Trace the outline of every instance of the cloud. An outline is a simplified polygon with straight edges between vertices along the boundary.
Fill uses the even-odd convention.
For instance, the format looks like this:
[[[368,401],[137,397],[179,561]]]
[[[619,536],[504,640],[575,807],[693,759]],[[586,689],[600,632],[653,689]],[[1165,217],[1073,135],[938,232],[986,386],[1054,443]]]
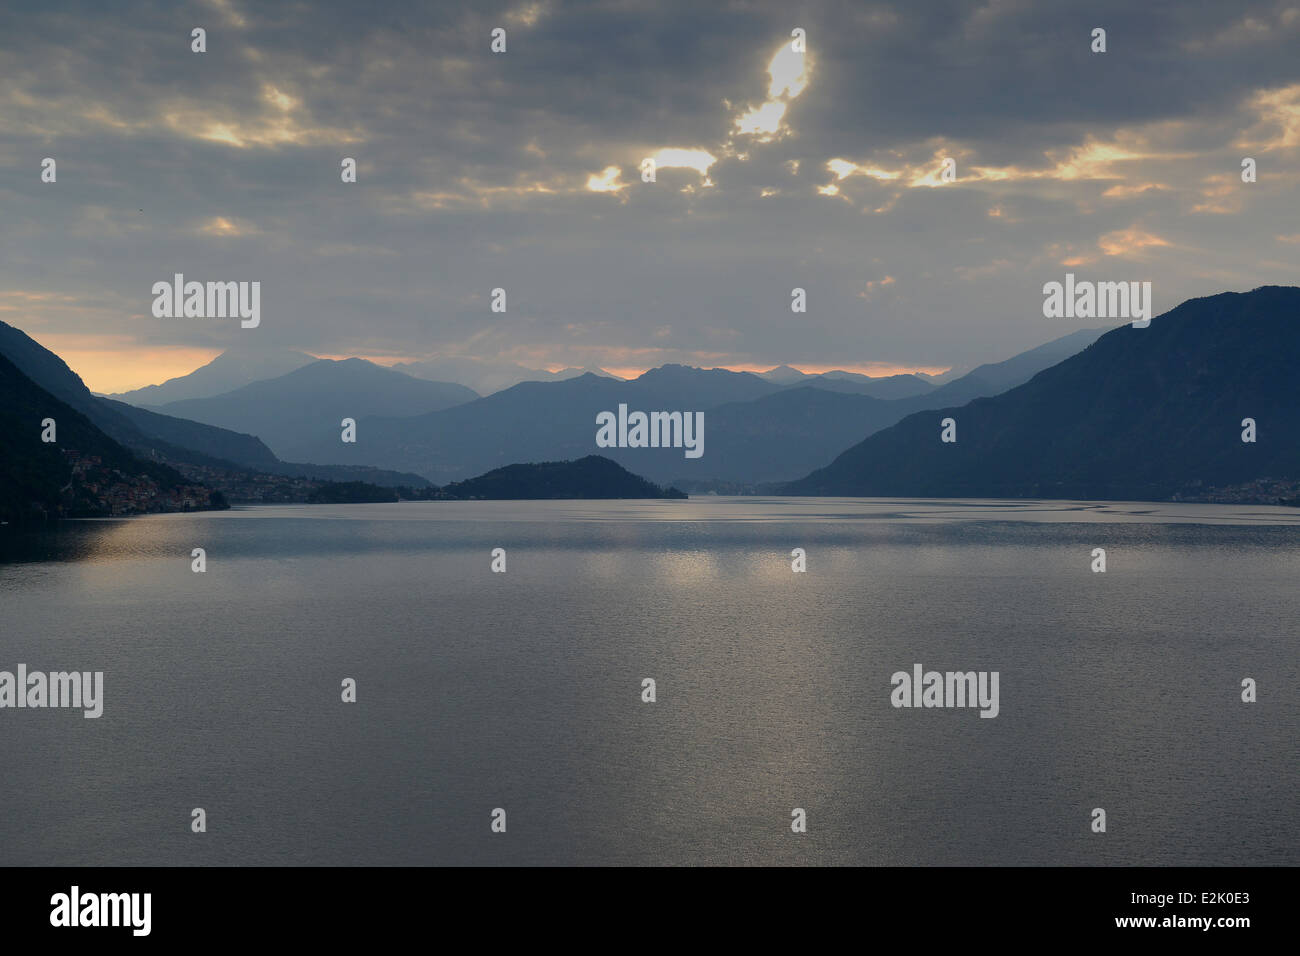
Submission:
[[[616,166],[609,166],[597,174],[592,174],[587,181],[586,188],[591,191],[617,193],[627,188],[629,184],[621,181],[621,170]]]
[[[202,235],[222,237],[246,237],[254,234],[258,231],[256,226],[246,221],[236,220],[221,216],[216,216],[205,221],[199,226],[197,231]]]
[[[893,276],[886,275],[882,279],[866,281],[864,290],[858,293],[858,298],[869,299],[878,292],[890,286],[894,285],[896,281]]]
[[[809,83],[811,71],[810,58],[807,53],[795,50],[793,41],[786,41],[780,45],[769,63],[767,70],[770,80],[767,93],[768,98],[760,105],[750,108],[734,120],[735,132],[743,135],[756,137],[759,142],[771,142],[790,131],[782,125],[790,101],[800,96]]]
[[[143,355],[226,348],[240,331],[212,323],[159,322],[148,314],[150,284],[178,272],[263,281],[265,315],[255,341],[325,354],[528,354],[530,366],[688,362],[946,367],[1000,359],[1043,340],[1038,289],[1063,267],[1141,258],[1165,301],[1294,279],[1294,191],[1300,187],[1300,74],[1294,54],[1300,19],[1286,4],[1250,0],[1224,5],[1098,0],[1083,22],[1059,6],[1018,2],[814,4],[793,14],[781,4],[707,5],[661,0],[580,6],[512,1],[409,8],[385,17],[351,3],[321,1],[306,18],[294,7],[220,0],[183,8],[126,0],[111,12],[89,0],[63,0],[5,10],[0,28],[6,82],[0,89],[0,288],[69,298],[0,299],[7,321],[65,335],[120,335]],[[815,324],[774,322],[795,284],[809,289]],[[1107,24],[1111,53],[1089,53],[1092,21]],[[496,286],[509,289],[509,312],[490,314],[485,297]],[[196,16],[208,31],[208,54],[189,52]],[[489,52],[493,27],[510,29],[509,53]],[[38,161],[58,158],[58,183],[40,183]],[[1259,182],[1240,183],[1242,156],[1259,160]],[[341,157],[358,159],[358,182],[340,182]],[[641,183],[640,162],[655,157],[659,182]],[[790,49],[793,26],[807,29],[808,53]],[[937,179],[943,157],[957,160],[956,182]],[[112,362],[130,364],[131,349],[117,343]],[[864,294],[870,296],[870,335],[863,335]],[[80,355],[112,343],[88,339]]]
[[[1109,232],[1098,239],[1098,246],[1105,255],[1134,257],[1145,249],[1169,247],[1171,243],[1160,237],[1136,227],[1131,227],[1126,229]]]
[[[693,169],[702,176],[707,178],[711,167],[717,162],[716,157],[704,149],[670,148],[664,148],[659,150],[651,157],[654,161],[657,169],[668,168],[686,168]]]
[[[1257,120],[1237,143],[1240,148],[1265,152],[1283,149],[1293,149],[1300,145],[1300,82],[1288,86],[1256,91],[1246,105],[1256,113]]]

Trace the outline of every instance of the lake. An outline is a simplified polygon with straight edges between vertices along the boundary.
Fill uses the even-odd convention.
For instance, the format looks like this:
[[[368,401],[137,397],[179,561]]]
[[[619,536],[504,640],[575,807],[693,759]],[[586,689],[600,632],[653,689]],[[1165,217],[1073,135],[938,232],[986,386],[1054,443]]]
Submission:
[[[0,863],[9,865],[194,864],[701,864],[1298,865],[1297,739],[1300,728],[1300,509],[1221,505],[702,497],[687,501],[451,502],[241,508],[227,512],[68,522],[42,533],[0,529],[0,670],[103,671],[103,716],[89,720],[73,709],[0,709]],[[924,670],[998,673],[999,704],[992,720],[973,707],[893,707],[891,674]],[[204,808],[208,832],[191,833],[192,809]],[[1257,702],[1242,702],[1242,679],[1257,681]],[[806,811],[806,833],[791,832],[793,809]],[[1092,832],[1094,808],[1106,810],[1106,833]],[[193,548],[206,551],[206,571],[191,571]],[[805,550],[807,572],[792,572],[794,548]],[[494,809],[506,810],[506,832],[491,831]],[[495,548],[505,549],[506,573],[491,571]],[[341,700],[345,678],[356,681],[356,703]],[[1106,573],[1092,572],[1095,548],[1105,549]],[[643,702],[643,679],[654,679],[655,702]]]

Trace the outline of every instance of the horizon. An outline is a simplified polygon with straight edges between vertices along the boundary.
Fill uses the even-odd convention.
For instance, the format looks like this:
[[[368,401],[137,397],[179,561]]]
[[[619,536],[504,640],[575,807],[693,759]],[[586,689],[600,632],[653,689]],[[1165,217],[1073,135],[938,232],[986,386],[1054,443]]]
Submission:
[[[808,377],[834,372],[847,372],[880,379],[902,375],[915,375],[924,379],[944,376],[955,379],[984,364],[995,364],[1016,356],[1007,354],[957,366],[937,367],[893,367],[872,363],[856,366],[844,364],[823,366],[782,362],[771,365],[719,365],[666,362],[654,366],[632,367],[586,366],[630,381],[665,365],[679,365],[705,371],[718,369],[732,372],[769,373],[781,368],[790,368]],[[119,395],[166,383],[193,373],[224,354],[248,354],[246,345],[237,345],[222,349],[200,351],[196,365],[182,364],[159,380],[123,387],[100,387],[88,380],[75,363],[79,355],[84,358],[86,354],[75,351],[61,352],[52,344],[40,340],[28,330],[11,324],[65,361],[71,370],[82,378],[91,392],[98,395]],[[517,365],[530,371],[544,371],[552,374],[580,367],[554,364],[530,367],[509,357],[485,358],[474,356],[430,354],[418,356],[343,354],[322,354],[296,349],[316,360],[342,361],[351,358],[358,358],[382,367],[403,371],[399,366],[406,363],[417,364],[439,360],[473,362],[486,364]],[[1266,283],[1248,290],[1225,289],[1181,300],[1165,311],[1171,311],[1192,300],[1226,293],[1241,294],[1269,286],[1296,288],[1300,287],[1277,283]],[[1085,326],[1036,344],[1025,346],[1022,353],[1046,345],[1080,331],[1090,331],[1097,327]],[[171,356],[178,361],[181,354],[194,355],[192,350],[179,350]]]
[[[981,364],[996,363],[1014,356],[988,357],[987,359],[958,369],[954,366],[891,367],[873,363],[855,366],[848,364],[819,366],[782,362],[772,365],[700,365],[681,362],[665,362],[655,366],[631,367],[589,366],[631,381],[649,371],[669,365],[679,365],[705,371],[718,369],[731,372],[766,373],[782,368],[790,368],[804,375],[813,376],[834,372],[847,372],[879,379],[902,375],[914,375],[933,378],[954,373],[956,378]],[[126,385],[105,386],[89,379],[79,366],[78,358],[84,359],[86,354],[75,349],[62,351],[57,346],[58,335],[44,337],[55,341],[44,341],[29,330],[8,322],[38,343],[64,360],[72,371],[78,374],[93,393],[100,395],[119,395],[162,384],[191,374],[226,353],[240,354],[237,348],[199,351],[177,350],[172,356],[179,364],[172,367],[158,380]],[[404,371],[396,366],[406,363],[419,363],[438,360],[517,364],[532,371],[555,373],[579,367],[552,364],[538,367],[525,366],[508,358],[492,359],[453,355],[395,356],[387,355],[320,354],[299,349],[316,360],[342,361],[351,358],[358,358],[386,368]],[[1063,337],[1056,336],[1034,345],[1028,345],[1021,351],[1028,351]]]
[[[822,367],[779,363],[771,366],[686,365],[699,370],[720,370],[758,374],[786,367],[811,376],[837,371],[856,373],[872,378],[884,378],[899,375],[939,376],[952,371],[954,367],[914,367],[910,368],[869,365],[860,366],[834,365]],[[103,386],[89,379],[77,366],[77,358],[87,353],[75,351],[60,352],[56,345],[44,341],[19,326],[15,325],[44,347],[58,355],[82,378],[93,393],[102,395],[123,394],[183,377],[199,369],[230,350],[205,351],[195,365],[178,364],[161,379],[134,384],[117,383],[113,386]],[[317,354],[303,350],[317,360],[341,361],[351,358],[359,358],[379,366],[401,371],[397,366],[403,363],[417,363],[439,359],[481,361],[495,361],[461,356],[428,355],[415,357],[382,355]],[[600,366],[593,367],[628,380],[637,378],[649,371],[669,365],[686,363],[666,362],[655,366],[628,368]],[[551,364],[530,370],[556,373],[578,367]],[[172,356],[180,363],[182,354],[189,356],[189,351]],[[501,364],[508,364],[510,359],[500,359]]]

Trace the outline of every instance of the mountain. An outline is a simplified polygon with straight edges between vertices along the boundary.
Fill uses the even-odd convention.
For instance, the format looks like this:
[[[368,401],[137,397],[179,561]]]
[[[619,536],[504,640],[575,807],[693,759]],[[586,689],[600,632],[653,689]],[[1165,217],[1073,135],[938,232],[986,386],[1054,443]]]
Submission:
[[[100,430],[90,419],[25,376],[11,360],[0,354],[0,518],[6,522],[49,517],[101,516],[224,506],[222,499],[163,464],[140,460]],[[54,420],[54,442],[41,440],[46,419]]]
[[[766,381],[786,387],[803,387],[809,385],[827,390],[869,395],[885,399],[906,398],[926,393],[933,389],[933,384],[922,377],[912,374],[872,377],[859,373],[837,370],[816,374],[806,373],[787,365],[782,365],[767,371],[754,374]]]
[[[571,459],[598,452],[654,482],[682,481],[698,488],[715,481],[755,483],[791,481],[877,430],[893,424],[915,411],[944,404],[942,395],[964,395],[997,387],[993,373],[904,398],[890,400],[854,393],[852,378],[846,391],[836,391],[837,380],[812,375],[805,386],[782,386],[751,373],[666,365],[625,383],[588,374],[564,382],[524,383],[472,402],[427,415],[358,419],[358,444],[341,446],[334,431],[323,436],[316,446],[302,449],[299,457],[321,462],[358,461],[388,469],[417,473],[438,484],[460,480],[518,460],[545,461]],[[597,448],[595,418],[599,411],[616,411],[621,402],[636,411],[705,411],[705,455],[688,460],[681,449]],[[1026,360],[1010,360],[1006,377],[1021,373],[1027,378],[1055,356],[1051,348],[1038,347]]]
[[[925,395],[935,390],[932,384],[913,374],[901,374],[892,376],[870,377],[856,373],[840,371],[832,371],[807,378],[802,384],[826,390],[867,395],[883,399],[903,399]]]
[[[278,378],[248,385],[224,395],[169,404],[163,413],[94,397],[62,361],[15,329],[0,326],[0,351],[22,352],[25,360],[113,437],[144,455],[169,462],[245,501],[259,492],[255,481],[233,473],[241,469],[282,476],[399,487],[462,480],[514,462],[572,460],[597,452],[655,482],[726,483],[786,482],[794,479],[874,432],[924,408],[963,403],[971,392],[983,394],[1014,375],[1029,376],[1068,344],[1052,343],[925,394],[892,400],[859,393],[857,387],[923,379],[909,375],[876,379],[845,372],[803,377],[804,385],[784,386],[750,373],[666,365],[629,382],[588,373],[566,381],[522,383],[478,400],[460,386],[426,382],[356,359],[339,362],[319,360]],[[683,449],[597,448],[595,414],[616,409],[621,402],[634,411],[707,411],[703,458],[686,458]],[[344,416],[358,421],[356,444],[339,441]],[[261,435],[286,461],[280,461],[264,442],[245,431]]]
[[[610,499],[683,498],[688,497],[675,489],[665,489],[631,473],[608,458],[592,455],[575,461],[550,462],[508,465],[472,479],[451,484],[442,489],[440,497],[467,499]]]
[[[784,493],[802,495],[1016,497],[1161,500],[1270,479],[1300,480],[1300,395],[1293,382],[1300,356],[1300,288],[1269,286],[1246,293],[1228,293],[1187,301],[1138,330],[1127,325],[1103,334],[1093,345],[1002,394],[910,416],[848,449],[828,466],[782,488]],[[957,442],[940,442],[940,421],[948,416],[956,420]],[[1243,420],[1257,422],[1257,442],[1242,442]]]
[[[420,417],[377,417],[359,421],[357,448],[368,462],[382,467],[416,472],[437,483],[460,480],[518,460],[551,461],[578,458],[598,451],[640,473],[671,478],[671,465],[684,461],[683,449],[597,449],[595,416],[602,411],[616,411],[621,402],[633,410],[705,411],[729,402],[746,401],[780,391],[780,387],[747,373],[666,365],[627,382],[587,374],[564,382],[520,384],[470,403]],[[332,446],[321,446],[307,456],[319,461],[336,461],[340,452]]]
[[[705,453],[700,459],[686,459],[679,449],[604,449],[600,452],[658,481],[701,486],[713,480],[742,480],[749,483],[784,481],[806,469],[808,462],[827,461],[866,434],[893,423],[899,418],[893,402],[855,393],[836,393],[817,387],[790,388],[749,402],[728,403],[709,410],[705,416]]]
[[[356,358],[341,360],[321,359],[277,378],[256,382],[217,396],[169,403],[158,410],[168,414],[228,429],[256,434],[280,458],[331,464],[375,464],[356,453],[356,446],[341,441],[341,421],[348,417],[358,421],[369,415],[419,415],[475,400],[477,395],[466,387],[451,383],[426,381]]]
[[[100,398],[102,405],[130,423],[144,438],[139,439],[127,433],[122,440],[142,451],[158,448],[166,457],[199,462],[209,458],[254,468],[269,468],[277,464],[277,458],[263,442],[254,436],[173,417],[112,400]],[[104,411],[94,412],[97,419],[105,419]]]
[[[667,364],[647,371],[627,384],[626,393],[635,401],[676,402],[662,407],[689,408],[693,410],[702,410],[728,402],[752,400],[773,393],[779,387],[749,372],[735,372],[722,368],[703,369],[677,364]]]
[[[148,457],[159,457],[174,462],[209,464],[218,459],[252,467],[265,467],[275,462],[275,457],[262,442],[250,435],[236,433],[202,424],[180,420],[115,401],[94,396],[81,379],[62,359],[13,326],[0,322],[0,354],[8,358],[21,372],[47,391],[84,415],[114,440]]]
[[[1109,330],[1103,328],[1076,331],[1000,362],[981,365],[969,372],[943,384],[926,395],[926,407],[963,404],[975,398],[995,395],[1026,382],[1039,372],[1081,352]]]
[[[783,386],[801,383],[813,376],[787,365],[781,365],[763,372],[754,373],[767,381]]]
[[[22,373],[90,419],[100,430],[141,457],[169,464],[206,483],[238,493],[251,483],[247,476],[235,477],[236,472],[252,471],[260,474],[338,482],[361,481],[389,487],[423,487],[429,483],[419,475],[377,469],[364,465],[322,465],[280,461],[263,442],[254,436],[163,414],[94,395],[64,361],[19,330],[0,321],[0,354],[9,357]]]
[[[309,354],[288,349],[242,347],[225,351],[203,366],[186,375],[168,380],[160,385],[150,385],[133,391],[103,396],[137,406],[160,406],[171,402],[218,395],[257,381],[281,376],[318,360]]]
[[[934,386],[942,385],[961,377],[968,373],[972,368],[967,364],[953,366],[944,372],[936,374],[921,372],[913,373]]]
[[[588,373],[617,380],[623,380],[601,368],[566,368],[556,372],[529,368],[518,364],[477,359],[445,357],[413,362],[396,364],[391,368],[422,379],[457,383],[467,386],[480,395],[488,395],[523,382],[534,381],[562,381]]]

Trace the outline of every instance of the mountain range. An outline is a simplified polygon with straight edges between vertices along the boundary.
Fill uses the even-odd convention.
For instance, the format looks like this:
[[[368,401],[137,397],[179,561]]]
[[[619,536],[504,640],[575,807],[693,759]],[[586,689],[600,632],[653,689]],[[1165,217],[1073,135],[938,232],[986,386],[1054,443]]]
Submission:
[[[1078,498],[1152,500],[1203,496],[1212,491],[1300,479],[1300,394],[1295,385],[1295,368],[1300,355],[1300,288],[1268,286],[1245,293],[1227,293],[1190,300],[1155,318],[1147,328],[1123,326],[1106,333],[1086,349],[1034,375],[1030,381],[995,396],[935,407],[909,416],[850,447],[826,466],[779,489],[792,495]],[[941,441],[944,418],[954,420],[956,441]]]
[[[1263,480],[1300,478],[1289,376],[1300,346],[1292,319],[1300,307],[1300,288],[1267,287],[1188,301],[1142,328],[1077,330],[1000,362],[981,365],[942,384],[927,376],[900,375],[874,379],[844,371],[808,374],[784,365],[759,374],[665,364],[628,381],[590,371],[557,380],[521,382],[482,397],[463,384],[430,380],[360,359],[328,360],[295,353],[273,355],[264,368],[298,367],[221,392],[146,408],[93,395],[63,361],[11,326],[0,323],[0,355],[127,450],[151,461],[221,478],[223,469],[328,481],[416,488],[462,482],[523,462],[555,463],[601,456],[658,486],[673,484],[688,490],[765,490],[793,494],[1125,498],[1189,497]],[[703,456],[687,457],[683,448],[597,447],[597,414],[630,411],[704,412]],[[253,368],[232,359],[208,371],[206,387],[239,378]],[[955,418],[958,442],[940,442],[940,421]],[[1258,422],[1258,442],[1240,442],[1243,418]],[[356,443],[340,441],[342,419],[356,420]]]
[[[851,444],[922,409],[961,403],[1010,388],[1096,339],[1104,330],[1078,331],[1003,362],[985,365],[952,382],[905,398],[880,398],[858,393],[851,380],[828,381],[816,375],[812,384],[778,384],[753,373],[664,365],[627,382],[587,375],[556,383],[523,383],[488,396],[426,415],[358,417],[357,446],[341,449],[336,436],[299,452],[302,457],[330,464],[360,458],[380,468],[417,473],[437,484],[460,480],[518,460],[536,461],[573,459],[597,452],[658,483],[673,483],[687,490],[705,488],[716,482],[741,482],[751,485],[792,480],[808,472],[809,462],[828,461]],[[681,449],[597,448],[595,418],[600,411],[616,411],[621,403],[633,411],[705,411],[705,452],[699,459],[686,458]]]
[[[439,357],[420,361],[394,364],[392,368],[418,378],[462,384],[472,389],[479,395],[488,395],[523,382],[541,382],[562,381],[588,373],[621,381],[619,376],[596,367],[566,368],[555,372],[530,368],[513,363],[500,362],[471,358]]]
[[[754,373],[765,380],[783,386],[812,386],[830,390],[864,394],[883,399],[906,398],[924,394],[935,388],[935,384],[912,373],[881,377],[871,377],[858,373],[837,370],[818,374],[811,374],[783,365],[764,372]]]
[[[223,493],[189,479],[170,466],[139,457],[104,433],[92,420],[36,383],[4,355],[0,359],[0,526],[59,517],[100,517],[227,507]],[[605,458],[590,456],[576,461],[514,464],[445,488],[417,490],[416,497],[446,499],[514,499],[685,498],[680,491],[658,487]],[[295,484],[294,497],[270,499],[318,503],[398,501],[397,491],[361,481]]]
[[[986,364],[941,385],[917,374],[872,378],[843,370],[810,375],[785,365],[757,374],[665,364],[628,382],[602,372],[550,373],[552,381],[525,381],[481,398],[463,384],[418,378],[416,374],[460,374],[469,360],[451,359],[384,367],[361,359],[325,360],[286,350],[272,350],[265,362],[231,351],[191,374],[156,388],[204,389],[253,374],[259,369],[298,366],[283,374],[247,383],[218,394],[182,399],[147,408],[110,407],[139,434],[131,434],[117,422],[119,439],[173,462],[179,447],[267,472],[389,485],[456,482],[519,461],[571,460],[598,452],[659,483],[677,483],[692,490],[747,488],[794,479],[869,435],[923,409],[958,404],[1004,391],[1086,346],[1105,330],[1079,330],[1001,362]],[[706,412],[705,455],[687,459],[679,449],[600,448],[595,445],[595,415],[622,405],[631,409]],[[357,421],[357,442],[341,441],[342,420]],[[111,432],[103,407],[91,410]],[[511,375],[530,372],[521,366],[510,366]],[[132,395],[163,395],[142,389]]]
[[[235,461],[257,467],[275,464],[276,458],[260,440],[249,434],[241,434],[190,421],[175,419],[117,401],[93,395],[78,375],[61,359],[15,327],[0,321],[0,353],[40,387],[84,415],[118,443],[154,458]]]
[[[103,396],[139,406],[160,407],[173,402],[217,396],[256,382],[278,377],[319,360],[316,356],[290,349],[241,345],[226,350],[198,369],[160,384]],[[525,381],[560,381],[590,372],[604,377],[619,378],[599,368],[568,368],[554,372],[526,367],[518,364],[470,358],[441,357],[421,361],[398,363],[390,367],[415,378],[462,385],[479,395],[486,395]]]
[[[255,382],[218,396],[171,402],[157,409],[160,413],[234,431],[256,434],[280,459],[342,464],[370,464],[358,446],[340,441],[342,419],[359,419],[368,415],[420,415],[478,399],[477,394],[462,384],[426,381],[355,357],[342,360],[319,359],[277,378]],[[322,447],[338,453],[327,459],[320,456]]]
[[[455,482],[519,461],[575,460],[597,451],[653,481],[706,490],[731,482],[747,487],[792,480],[870,434],[922,409],[960,403],[1007,389],[1092,342],[1103,330],[1079,330],[1002,362],[985,365],[939,387],[919,376],[901,375],[874,379],[842,370],[809,376],[787,366],[759,374],[665,364],[629,381],[591,372],[550,382],[523,382],[480,398],[464,385],[418,379],[403,371],[414,366],[381,367],[361,359],[311,361],[287,373],[210,396],[186,399],[132,412],[112,406],[151,442],[165,441],[243,465],[282,474],[285,461],[296,473],[335,480],[359,480],[388,485]],[[597,448],[594,418],[599,411],[615,411],[621,403],[635,410],[706,411],[705,455],[689,460],[677,449]],[[341,442],[342,419],[357,421],[357,442]],[[360,468],[381,469],[387,477],[337,471]],[[297,362],[303,353],[276,356],[276,363]],[[194,423],[186,436],[180,422]]]
[[[338,481],[359,480],[388,485],[424,485],[428,482],[418,475],[389,472],[362,464],[322,465],[281,461],[261,440],[253,435],[171,416],[92,394],[81,379],[62,359],[13,326],[0,321],[0,356],[6,357],[41,389],[78,411],[114,441],[146,459],[176,466],[252,471],[275,475],[299,475],[313,479]]]

